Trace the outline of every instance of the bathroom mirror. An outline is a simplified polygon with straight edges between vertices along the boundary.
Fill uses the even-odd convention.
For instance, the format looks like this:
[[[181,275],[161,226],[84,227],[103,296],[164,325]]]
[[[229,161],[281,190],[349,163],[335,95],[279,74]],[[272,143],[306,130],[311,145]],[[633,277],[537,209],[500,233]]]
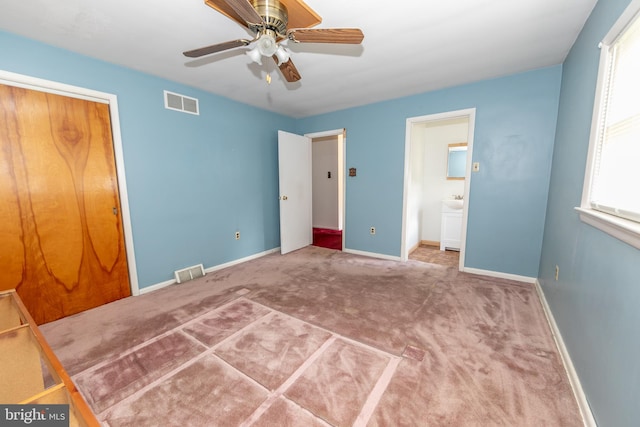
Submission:
[[[446,178],[449,180],[465,180],[467,153],[467,142],[463,143],[453,143],[448,145],[447,175]]]

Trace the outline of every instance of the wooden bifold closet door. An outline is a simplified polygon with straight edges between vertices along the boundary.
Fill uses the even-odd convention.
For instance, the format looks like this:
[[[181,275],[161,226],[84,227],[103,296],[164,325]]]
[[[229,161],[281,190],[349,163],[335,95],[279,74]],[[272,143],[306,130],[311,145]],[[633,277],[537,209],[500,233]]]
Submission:
[[[0,290],[15,288],[35,321],[40,324],[83,311],[131,295],[121,217],[109,109],[107,104],[0,84]]]

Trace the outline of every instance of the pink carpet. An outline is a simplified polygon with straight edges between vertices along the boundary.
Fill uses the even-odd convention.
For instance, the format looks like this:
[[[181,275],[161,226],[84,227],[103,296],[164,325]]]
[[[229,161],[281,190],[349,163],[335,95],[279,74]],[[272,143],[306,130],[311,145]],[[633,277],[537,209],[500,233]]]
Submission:
[[[535,290],[532,285],[462,273],[453,268],[412,261],[405,263],[372,259],[315,247],[309,247],[283,256],[275,254],[210,274],[196,280],[116,302],[42,326],[43,333],[101,422],[109,426],[460,426],[581,426],[582,421],[569,383]]]

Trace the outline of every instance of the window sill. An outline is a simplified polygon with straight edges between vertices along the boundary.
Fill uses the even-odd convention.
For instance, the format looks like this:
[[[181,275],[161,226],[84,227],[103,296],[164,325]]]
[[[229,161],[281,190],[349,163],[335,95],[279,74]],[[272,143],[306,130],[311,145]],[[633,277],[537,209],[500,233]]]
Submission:
[[[636,248],[640,249],[640,223],[628,220],[611,215],[602,212],[587,208],[576,207],[575,210],[579,212],[580,220]]]

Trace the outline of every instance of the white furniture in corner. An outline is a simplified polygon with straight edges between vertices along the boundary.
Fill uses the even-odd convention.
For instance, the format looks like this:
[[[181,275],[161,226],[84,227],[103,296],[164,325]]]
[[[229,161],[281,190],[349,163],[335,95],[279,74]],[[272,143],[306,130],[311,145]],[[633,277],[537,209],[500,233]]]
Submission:
[[[450,249],[459,251],[461,246],[462,216],[462,212],[463,200],[443,200],[441,214],[441,225],[440,250]]]

